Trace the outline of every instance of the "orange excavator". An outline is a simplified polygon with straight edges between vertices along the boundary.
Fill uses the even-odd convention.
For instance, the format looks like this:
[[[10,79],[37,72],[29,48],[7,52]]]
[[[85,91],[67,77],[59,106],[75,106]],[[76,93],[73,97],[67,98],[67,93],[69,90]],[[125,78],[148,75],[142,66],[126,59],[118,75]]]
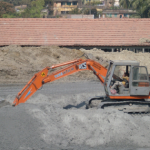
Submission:
[[[135,112],[136,113],[146,113],[150,111],[150,101],[147,100],[150,98],[149,93],[149,78],[147,68],[144,66],[139,66],[139,62],[135,61],[110,61],[108,69],[107,69],[97,62],[93,60],[89,59],[84,60],[80,58],[80,59],[75,60],[45,68],[39,72],[35,74],[32,78],[18,94],[13,102],[13,106],[17,106],[18,104],[26,102],[32,95],[46,83],[55,81],[56,80],[77,72],[80,71],[87,70],[91,70],[97,76],[99,80],[103,83],[106,95],[105,96],[93,98],[88,101],[86,108],[96,107],[95,106],[95,102],[98,108],[104,108],[112,106],[123,112],[131,113]],[[118,72],[118,68],[122,67],[126,68],[125,69],[125,73],[129,75],[129,77],[128,82],[126,79],[125,85],[121,84],[120,84],[113,89],[113,91],[111,87],[117,82],[123,82],[123,79],[115,72]],[[54,69],[60,67],[62,67],[65,66],[64,68],[57,71],[53,71]],[[48,73],[52,71],[52,73],[48,74]]]

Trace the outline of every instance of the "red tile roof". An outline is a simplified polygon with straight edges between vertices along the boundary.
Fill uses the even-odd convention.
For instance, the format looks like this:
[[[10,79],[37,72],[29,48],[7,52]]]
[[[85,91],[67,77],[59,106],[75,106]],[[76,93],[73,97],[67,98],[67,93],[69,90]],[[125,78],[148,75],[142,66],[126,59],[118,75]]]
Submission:
[[[150,46],[150,19],[116,19],[112,18],[90,19],[60,19],[38,18],[39,19],[33,18],[5,18],[0,18],[0,45],[48,45],[71,46],[75,46],[79,45],[86,46],[142,46],[142,45],[146,46]]]

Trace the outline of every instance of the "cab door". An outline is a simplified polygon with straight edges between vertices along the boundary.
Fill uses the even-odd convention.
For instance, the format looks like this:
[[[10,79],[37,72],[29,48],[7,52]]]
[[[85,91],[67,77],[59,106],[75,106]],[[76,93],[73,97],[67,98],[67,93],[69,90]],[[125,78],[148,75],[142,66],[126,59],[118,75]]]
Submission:
[[[144,96],[149,95],[149,79],[147,69],[145,66],[134,66],[134,67],[132,66],[131,70],[131,74],[129,75],[131,75],[129,83],[130,85],[130,95],[139,95],[143,96],[142,95]]]

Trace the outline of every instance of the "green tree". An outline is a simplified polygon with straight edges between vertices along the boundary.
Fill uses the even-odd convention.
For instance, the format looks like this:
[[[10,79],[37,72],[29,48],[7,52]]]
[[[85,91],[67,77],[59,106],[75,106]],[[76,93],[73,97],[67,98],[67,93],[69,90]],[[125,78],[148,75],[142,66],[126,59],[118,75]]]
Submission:
[[[53,5],[54,4],[54,0],[44,0],[46,6],[47,5]]]
[[[119,0],[120,6],[126,9],[128,9],[132,6],[131,5],[132,0]]]
[[[81,14],[82,12],[77,8],[73,8],[75,9],[71,9],[73,10],[68,13],[70,14]]]
[[[13,4],[8,3],[6,2],[0,1],[0,18],[4,17],[2,16],[8,14],[9,14],[9,15],[16,12],[15,11]]]
[[[4,0],[2,1],[7,2],[13,4],[14,6],[21,5],[21,0]]]
[[[27,18],[40,18],[41,12],[42,8],[43,9],[45,2],[44,4],[44,0],[36,0],[31,2],[31,6],[24,10],[26,11],[22,12],[20,17]]]
[[[25,5],[30,6],[31,4],[31,0],[21,0],[20,4],[21,2],[21,5]]]
[[[82,10],[83,14],[88,14],[86,15],[90,14],[90,9],[86,8],[83,8]]]
[[[103,3],[100,1],[92,0],[94,1],[86,2],[86,5],[91,6],[95,6]]]
[[[135,15],[132,16],[134,17],[142,18],[146,18],[150,17],[150,0],[133,0],[132,3],[132,8],[136,10],[137,14]]]
[[[45,5],[49,11],[49,14],[52,15],[53,15],[53,10],[54,0],[43,0],[45,1]]]

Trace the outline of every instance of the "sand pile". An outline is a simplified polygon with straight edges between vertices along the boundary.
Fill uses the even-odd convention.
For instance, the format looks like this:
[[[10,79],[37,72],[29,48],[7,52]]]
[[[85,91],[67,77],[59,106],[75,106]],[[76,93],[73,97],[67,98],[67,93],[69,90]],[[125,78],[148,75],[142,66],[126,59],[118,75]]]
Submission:
[[[21,104],[17,107],[5,106],[0,109],[0,144],[0,148],[9,149],[26,149],[32,150],[35,149],[47,149],[53,146],[58,149],[63,149],[64,148],[69,150],[72,149],[99,149],[103,147],[112,147],[108,150],[117,149],[118,147],[125,148],[129,147],[136,148],[141,147],[145,148],[150,147],[149,138],[150,140],[149,128],[150,130],[150,116],[132,116],[116,110],[106,109],[107,110],[95,109],[84,110],[85,104],[77,108],[77,106],[82,103],[88,98],[89,94],[85,93],[71,96],[51,96],[51,97],[40,94],[33,96],[26,104]],[[68,109],[64,109],[64,107],[69,105],[73,105]]]
[[[150,54],[148,53],[134,53],[130,51],[124,50],[121,52],[105,52],[99,49],[94,48],[94,49],[89,50],[81,49],[80,50],[64,48],[54,47],[47,46],[47,47],[41,46],[43,47],[29,47],[11,46],[7,46],[5,47],[1,47],[0,50],[0,57],[1,55],[0,61],[1,65],[0,72],[1,79],[0,77],[0,83],[24,83],[28,82],[33,75],[39,71],[47,66],[51,66],[52,65],[57,64],[76,59],[80,57],[85,53],[87,54],[89,58],[99,62],[101,64],[105,67],[109,66],[108,65],[109,60],[134,60],[139,61],[141,65],[147,66],[150,73],[150,64],[149,60],[150,58]],[[89,71],[82,71],[59,80],[60,81],[66,81],[89,80],[97,80],[96,76],[91,72]]]
[[[99,49],[94,48],[94,49],[89,50],[81,49],[80,50],[85,53],[87,53],[90,58],[91,56],[91,59],[95,59],[96,60],[100,63],[101,63],[105,66],[107,67],[107,62],[110,60],[132,60],[140,62],[140,65],[143,66],[147,66],[149,72],[150,74],[150,63],[149,61],[150,57],[150,53],[135,53],[131,51],[125,50],[124,50],[121,52],[105,52]]]
[[[51,65],[57,64],[68,61],[76,59],[82,56],[83,54],[84,53],[78,50],[65,48],[53,47],[47,47],[43,46],[39,47],[29,47],[11,46],[7,46],[5,47],[1,47],[0,50],[0,57],[1,55],[0,61],[1,65],[0,70],[0,76],[1,76],[0,80],[1,84],[2,82],[7,83],[25,83],[36,73],[48,66],[53,66]]]
[[[4,106],[0,108],[0,149],[24,150],[59,149],[78,150],[97,149],[104,150],[108,146],[107,150],[111,150],[131,147],[135,149],[140,147],[149,149],[150,145],[149,141],[150,137],[149,131],[150,127],[150,116],[148,115],[141,116],[141,115],[132,116],[115,110],[109,109],[104,110],[98,109],[93,109],[85,110],[85,101],[91,97],[102,95],[105,94],[100,92],[96,93],[84,92],[77,94],[73,94],[67,95],[68,91],[65,91],[67,94],[61,94],[61,96],[56,93],[50,96],[47,96],[43,94],[36,94],[32,97],[24,104],[20,104],[18,107]],[[83,49],[79,50],[75,50],[64,48],[63,49],[56,47],[31,47],[9,46],[0,48],[1,62],[1,66],[0,73],[1,77],[0,82],[15,83],[27,82],[33,75],[44,67],[74,59],[81,56],[83,53],[87,53],[90,58],[99,62],[106,67],[108,66],[108,60],[136,60],[141,62],[141,65],[145,65],[149,68],[149,61],[150,54],[144,53],[146,54],[140,53],[136,54],[132,52],[126,51],[119,53],[106,53],[97,49],[93,49],[89,51]],[[78,81],[83,79],[96,80],[95,76],[89,72],[81,72],[63,80],[67,80]],[[6,96],[7,101],[12,102],[14,98],[14,95],[9,95],[9,89]],[[95,86],[90,85],[90,88],[95,88]]]

